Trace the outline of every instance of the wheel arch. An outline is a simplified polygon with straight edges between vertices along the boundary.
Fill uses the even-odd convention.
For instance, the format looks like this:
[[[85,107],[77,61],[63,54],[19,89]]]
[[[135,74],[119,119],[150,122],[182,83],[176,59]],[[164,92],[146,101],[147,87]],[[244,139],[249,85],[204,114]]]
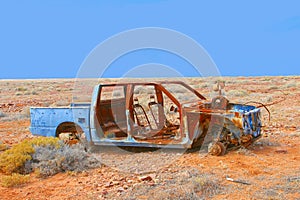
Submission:
[[[84,134],[84,130],[81,126],[74,122],[68,121],[64,122],[63,122],[58,125],[55,131],[55,137],[59,137],[59,134],[66,132],[77,133]]]

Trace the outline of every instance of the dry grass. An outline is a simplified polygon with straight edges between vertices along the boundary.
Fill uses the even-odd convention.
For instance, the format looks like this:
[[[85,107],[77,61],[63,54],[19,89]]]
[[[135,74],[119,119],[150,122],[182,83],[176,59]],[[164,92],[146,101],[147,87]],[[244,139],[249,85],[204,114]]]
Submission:
[[[252,145],[257,146],[263,146],[261,147],[268,146],[280,146],[280,143],[274,141],[270,141],[268,138],[263,138],[257,141]]]
[[[78,144],[70,146],[65,144],[57,138],[49,137],[48,138],[43,137],[39,137],[29,140],[25,140],[0,154],[0,171],[7,175],[2,177],[2,185],[6,187],[11,187],[21,185],[29,182],[29,175],[22,175],[34,171],[37,176],[44,177],[49,176],[61,172],[80,172],[90,168],[94,168],[100,166],[99,161],[85,151],[82,145]]]
[[[64,100],[60,100],[60,101],[55,102],[53,106],[69,106],[70,104],[70,102]]]
[[[22,92],[27,91],[27,88],[22,87],[18,87],[17,89],[16,87],[16,91],[18,91]]]
[[[289,133],[289,137],[300,137],[300,132],[295,132],[290,134]]]
[[[181,200],[190,199],[212,199],[215,195],[223,193],[224,186],[220,185],[219,180],[215,176],[211,174],[203,173],[197,170],[192,168],[184,169],[180,168],[177,173],[167,172],[161,172],[157,174],[154,181],[146,182],[142,182],[135,185],[131,188],[121,193],[122,197],[121,199],[135,200],[136,199],[158,199],[162,200],[169,199],[183,199]],[[118,195],[112,191],[106,198],[110,199],[115,197]]]
[[[262,189],[255,192],[253,198],[256,199],[262,199],[267,200],[272,199],[276,200],[283,199],[292,199],[288,196],[300,195],[299,191],[300,185],[300,178],[299,174],[295,174],[294,176],[280,177],[280,179],[279,180],[275,178],[273,177],[269,177],[263,176],[259,178],[262,178],[260,179],[269,183],[275,182],[275,183],[279,181],[281,183],[279,184],[274,184],[270,186],[271,185],[262,188]]]
[[[255,156],[255,154],[250,150],[244,147],[239,148],[237,151],[235,151],[237,154],[249,156]]]
[[[227,92],[226,95],[230,97],[232,96],[235,97],[244,97],[249,95],[249,93],[247,91],[243,90],[231,90]]]
[[[45,177],[49,176],[54,175],[60,172],[66,172],[70,173],[70,171],[75,172],[81,172],[88,169],[98,167],[100,166],[100,162],[92,155],[88,154],[85,150],[83,145],[79,144],[76,144],[71,146],[67,145],[63,145],[59,148],[55,148],[52,146],[41,146],[35,147],[35,152],[32,156],[32,160],[26,163],[28,170],[32,169],[41,177]]]
[[[10,121],[18,121],[24,119],[29,119],[30,117],[30,108],[28,107],[24,107],[22,111],[20,113],[16,113],[4,114],[3,117],[0,117],[1,121],[5,122]]]
[[[30,176],[28,175],[24,175],[16,173],[14,173],[10,175],[4,176],[1,178],[2,180],[1,182],[3,187],[13,187],[22,185],[28,183],[30,180]]]
[[[299,87],[299,83],[295,82],[291,82],[286,84],[285,83],[284,88],[288,89],[289,88],[295,88]]]
[[[3,143],[4,142],[0,141],[0,151],[4,151],[8,149],[8,145]]]
[[[58,138],[47,138],[39,137],[31,140],[25,140],[22,142],[14,146],[10,149],[5,151],[1,154],[0,155],[0,171],[6,174],[19,173],[23,173],[26,171],[25,167],[25,163],[33,158],[31,156],[35,151],[34,146],[42,146],[51,145],[57,147],[59,147]]]

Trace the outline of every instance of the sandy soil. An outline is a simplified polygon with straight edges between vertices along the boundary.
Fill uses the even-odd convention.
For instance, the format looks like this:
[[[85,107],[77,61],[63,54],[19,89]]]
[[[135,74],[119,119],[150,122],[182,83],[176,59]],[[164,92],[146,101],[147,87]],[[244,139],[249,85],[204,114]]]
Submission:
[[[267,106],[271,112],[271,118],[269,122],[267,112],[263,110],[264,122],[264,137],[248,148],[229,152],[225,156],[217,157],[211,156],[196,152],[183,153],[176,151],[164,151],[133,153],[119,153],[110,149],[95,153],[103,163],[101,167],[80,173],[62,173],[46,178],[38,178],[35,173],[30,174],[30,182],[21,186],[10,188],[0,186],[0,199],[138,199],[172,199],[176,198],[187,199],[300,199],[300,80],[299,76],[283,77],[222,77],[226,82],[226,95],[233,102],[245,103],[251,101],[257,101],[266,104],[279,103]],[[73,100],[74,80],[0,80],[0,141],[11,146],[18,143],[26,138],[33,138],[28,128],[30,124],[28,108],[34,106],[61,106],[66,105]],[[189,84],[209,98],[209,88],[211,79],[192,78],[188,80]],[[229,181],[225,177],[243,181],[249,184],[236,183]],[[0,179],[4,175],[0,173]]]

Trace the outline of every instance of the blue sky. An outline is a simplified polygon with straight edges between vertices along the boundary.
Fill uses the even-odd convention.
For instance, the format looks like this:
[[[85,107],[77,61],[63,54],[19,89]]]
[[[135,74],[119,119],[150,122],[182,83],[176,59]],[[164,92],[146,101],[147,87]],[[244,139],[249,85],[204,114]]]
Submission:
[[[130,0],[126,1],[118,0],[91,0],[87,1],[79,0],[5,0],[0,3],[0,67],[1,71],[0,78],[69,78],[76,77],[77,72],[82,63],[95,46],[111,36],[130,29],[145,27],[160,27],[176,30],[192,38],[204,47],[216,64],[223,76],[300,75],[300,1],[295,0],[279,1],[261,1],[255,0],[251,1],[215,0],[208,1],[194,0]],[[194,73],[191,66],[183,60],[173,55],[155,50],[140,51],[123,56],[111,65],[113,70],[107,70],[105,77],[119,77],[131,67],[153,62],[175,67],[181,73],[186,76],[193,76]],[[125,71],[122,65],[127,67]]]

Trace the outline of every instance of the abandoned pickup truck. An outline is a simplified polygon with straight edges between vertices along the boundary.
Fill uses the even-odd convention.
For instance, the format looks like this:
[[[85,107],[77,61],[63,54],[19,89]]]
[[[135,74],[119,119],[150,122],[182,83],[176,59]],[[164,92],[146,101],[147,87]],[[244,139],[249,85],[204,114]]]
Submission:
[[[235,104],[229,102],[221,93],[209,101],[197,91],[185,83],[180,81],[156,81],[152,82],[138,82],[99,84],[94,87],[91,103],[73,103],[68,107],[45,108],[41,107],[31,108],[31,124],[30,131],[35,135],[58,137],[67,134],[70,140],[75,140],[79,141],[83,138],[91,145],[138,147],[167,148],[182,148],[187,149],[204,146],[206,145],[210,153],[214,155],[223,155],[227,149],[248,145],[261,136],[261,131],[260,108],[251,105]]]

